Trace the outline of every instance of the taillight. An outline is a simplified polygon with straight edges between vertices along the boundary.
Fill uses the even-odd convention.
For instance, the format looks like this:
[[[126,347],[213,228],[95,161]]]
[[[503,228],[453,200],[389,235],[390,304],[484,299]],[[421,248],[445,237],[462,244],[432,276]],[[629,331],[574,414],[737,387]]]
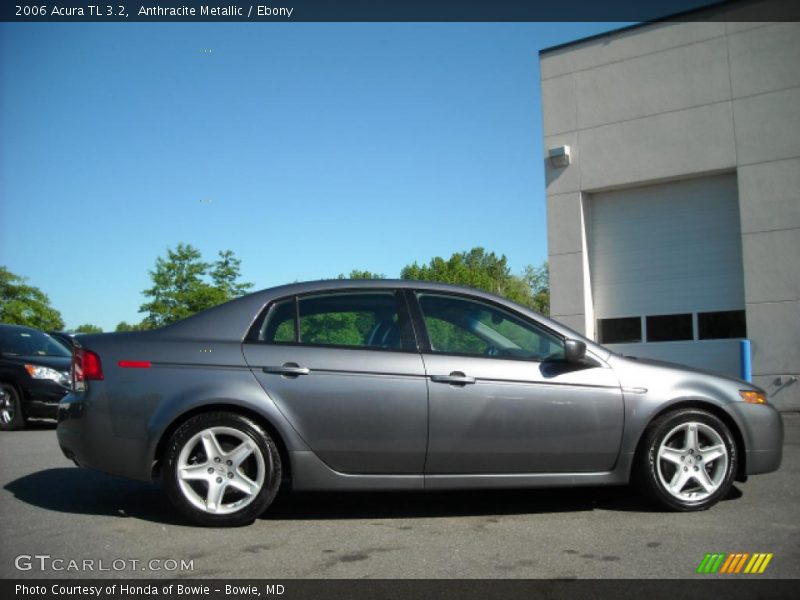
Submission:
[[[104,380],[100,358],[96,353],[76,346],[73,351],[72,366],[71,370],[73,387],[74,391],[84,391],[86,387],[85,382],[89,380]]]

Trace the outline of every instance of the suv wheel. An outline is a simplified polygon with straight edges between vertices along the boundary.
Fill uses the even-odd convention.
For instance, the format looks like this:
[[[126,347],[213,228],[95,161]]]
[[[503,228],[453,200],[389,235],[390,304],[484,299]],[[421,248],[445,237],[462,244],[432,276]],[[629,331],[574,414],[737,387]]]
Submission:
[[[25,420],[21,405],[20,397],[13,385],[2,383],[0,386],[0,430],[14,430],[23,428],[25,424]]]
[[[669,413],[654,421],[645,434],[642,459],[639,468],[639,476],[648,495],[662,507],[679,511],[706,510],[728,494],[737,470],[737,455],[735,442],[728,427],[717,417],[705,411],[694,409],[685,409]]]
[[[186,515],[199,524],[209,526],[235,526],[249,524],[267,508],[276,496],[281,480],[281,460],[275,444],[267,432],[250,419],[234,413],[214,412],[192,417],[177,429],[169,441],[165,456],[164,477],[165,489],[172,502]]]

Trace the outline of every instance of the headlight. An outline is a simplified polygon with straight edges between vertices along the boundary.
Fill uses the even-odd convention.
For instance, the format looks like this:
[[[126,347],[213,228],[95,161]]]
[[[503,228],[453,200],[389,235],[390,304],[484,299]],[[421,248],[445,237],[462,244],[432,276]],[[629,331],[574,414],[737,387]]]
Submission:
[[[65,386],[69,384],[69,377],[68,373],[63,373],[48,367],[26,364],[25,368],[29,374],[33,379],[42,379],[55,381]]]
[[[741,397],[744,402],[752,404],[766,404],[767,402],[765,394],[762,392],[741,390],[739,392]]]

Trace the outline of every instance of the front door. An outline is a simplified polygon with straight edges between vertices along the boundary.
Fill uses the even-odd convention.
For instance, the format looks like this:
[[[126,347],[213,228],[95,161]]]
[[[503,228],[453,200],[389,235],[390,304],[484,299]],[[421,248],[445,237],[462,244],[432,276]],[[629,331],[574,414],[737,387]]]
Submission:
[[[580,366],[564,362],[563,338],[544,327],[504,308],[481,300],[436,292],[415,293],[430,344],[423,356],[429,381],[430,407],[429,446],[425,472],[430,474],[555,473],[607,471],[613,468],[620,448],[623,424],[623,401],[619,384],[614,372],[598,361],[588,361]]]

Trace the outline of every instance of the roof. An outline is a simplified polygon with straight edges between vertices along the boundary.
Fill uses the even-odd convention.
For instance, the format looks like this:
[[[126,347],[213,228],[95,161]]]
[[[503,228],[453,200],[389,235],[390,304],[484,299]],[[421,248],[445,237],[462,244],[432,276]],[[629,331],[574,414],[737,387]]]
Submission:
[[[581,339],[600,356],[605,356],[608,352],[591,340],[561,324],[504,298],[478,289],[436,282],[395,279],[366,279],[360,280],[336,279],[293,283],[258,291],[204,311],[162,328],[148,332],[136,332],[114,335],[126,335],[132,339],[138,335],[159,335],[165,338],[217,340],[242,339],[264,307],[274,300],[296,295],[337,290],[382,289],[419,289],[468,295],[504,305],[517,312],[527,315],[566,337]]]
[[[301,282],[260,290],[206,310],[164,327],[160,331],[169,336],[210,337],[224,337],[226,332],[244,332],[249,329],[254,319],[268,303],[279,298],[310,293],[339,290],[421,288],[438,291],[464,293],[504,302],[509,301],[483,291],[465,287],[439,283],[397,279],[332,279]]]

